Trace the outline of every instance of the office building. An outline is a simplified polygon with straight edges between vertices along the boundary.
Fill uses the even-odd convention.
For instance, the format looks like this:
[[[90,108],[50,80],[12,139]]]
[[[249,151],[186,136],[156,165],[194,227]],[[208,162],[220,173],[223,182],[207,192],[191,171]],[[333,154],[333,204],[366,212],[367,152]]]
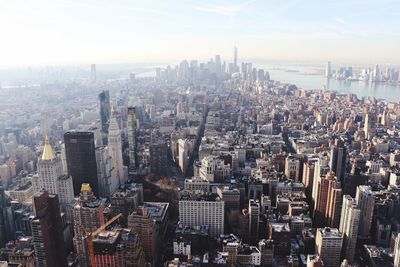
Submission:
[[[324,177],[323,177],[318,181],[317,190],[316,208],[314,214],[314,223],[318,226],[323,226],[338,227],[340,222],[340,215],[342,200],[342,193],[341,184],[331,171]]]
[[[135,107],[129,107],[128,110],[128,133],[129,153],[129,171],[131,175],[135,172],[137,165],[137,156],[136,151],[137,147],[136,145],[137,139],[136,141],[137,123],[136,111]]]
[[[99,197],[108,197],[117,190],[120,185],[119,180],[116,174],[116,170],[114,166],[114,162],[110,154],[108,146],[100,146],[102,147],[97,147],[95,151],[96,155],[97,173],[99,184]]]
[[[400,233],[397,233],[397,235],[395,239],[394,250],[393,252],[394,256],[394,267],[400,267]]]
[[[62,163],[61,158],[56,155],[51,146],[47,137],[46,136],[44,148],[41,158],[40,156],[37,164],[38,176],[33,178],[33,180],[38,179],[34,183],[34,193],[38,193],[43,190],[51,194],[57,194],[60,204],[64,206],[73,202],[74,198],[73,186],[73,182],[71,176],[63,174]]]
[[[111,110],[109,92],[108,90],[103,90],[98,96],[100,104],[100,119],[101,127],[102,139],[102,143],[103,145],[107,145],[108,141],[108,137],[110,121]]]
[[[150,166],[151,172],[157,175],[167,175],[168,173],[169,166],[168,153],[168,148],[166,143],[162,142],[157,142],[159,143],[154,143],[150,144],[149,148],[150,158]]]
[[[211,236],[216,237],[224,233],[224,202],[218,195],[214,194],[183,194],[179,202],[179,214],[180,222],[185,226],[194,227],[198,227],[204,225],[208,225],[210,229]]]
[[[92,83],[96,83],[97,79],[96,66],[96,64],[91,64],[91,81]]]
[[[95,147],[94,140],[94,134],[91,132],[66,132],[64,136],[66,157],[68,174],[72,176],[74,193],[75,195],[79,195],[82,183],[89,183],[91,186],[95,195],[99,195],[99,183],[97,175],[97,168]]]
[[[78,260],[81,267],[89,267],[89,255],[88,251],[87,242],[85,238],[87,234],[94,231],[98,228],[105,223],[105,219],[104,214],[106,206],[106,199],[99,199],[95,197],[91,188],[89,184],[82,184],[81,191],[79,198],[73,209],[74,227],[74,236],[73,241]]]
[[[360,219],[360,209],[359,209],[355,199],[348,195],[343,196],[343,202],[340,223],[339,231],[343,234],[343,245],[342,252],[343,258],[347,259],[349,263],[354,263],[354,256],[357,242],[358,230],[359,224],[363,222]]]
[[[370,236],[372,221],[375,202],[374,196],[372,190],[370,186],[362,185],[361,185],[357,187],[356,196],[356,202],[361,212],[360,213],[360,222],[362,222],[359,226],[359,235],[362,237],[366,237]]]
[[[328,60],[325,72],[325,76],[328,78],[331,78],[332,76],[332,71],[331,62],[329,61]]]
[[[335,145],[331,148],[330,161],[330,170],[335,173],[336,177],[338,177],[341,182],[343,182],[345,177],[347,160],[347,150],[343,141],[339,139],[335,139]]]
[[[34,201],[35,217],[31,222],[33,239],[35,251],[36,263],[36,267],[47,267],[52,266],[67,267],[67,260],[63,234],[63,228],[59,205],[58,196],[45,191],[40,194],[34,196]]]
[[[341,260],[341,255],[343,239],[343,234],[339,232],[338,228],[331,228],[325,227],[327,228],[318,228],[316,236],[316,252],[323,262],[325,267],[336,267],[340,266]]]
[[[138,235],[129,229],[123,228],[118,228],[111,230],[103,230],[93,238],[94,259],[97,267],[107,267],[111,266],[120,267],[137,267],[146,266],[143,252]]]
[[[125,176],[123,161],[122,150],[122,145],[121,132],[117,121],[115,117],[112,117],[110,121],[110,125],[108,131],[108,147],[109,153],[112,159],[118,181],[119,184],[123,184],[127,179]]]
[[[128,215],[133,211],[137,209],[141,205],[143,205],[143,184],[133,183],[132,184],[126,185],[124,189],[119,190],[112,194],[110,201],[112,208],[112,214],[116,215],[122,212],[123,216],[122,220],[125,224],[127,221]]]
[[[249,208],[248,206],[249,212],[249,243],[252,244],[256,244],[258,240],[259,231],[260,213],[260,205],[258,200],[250,199],[249,202]]]
[[[157,255],[157,241],[160,241],[156,231],[156,227],[155,223],[150,215],[149,211],[143,207],[139,207],[132,213],[128,217],[128,226],[133,232],[137,233],[141,243],[145,255],[146,261],[152,264],[156,264]]]

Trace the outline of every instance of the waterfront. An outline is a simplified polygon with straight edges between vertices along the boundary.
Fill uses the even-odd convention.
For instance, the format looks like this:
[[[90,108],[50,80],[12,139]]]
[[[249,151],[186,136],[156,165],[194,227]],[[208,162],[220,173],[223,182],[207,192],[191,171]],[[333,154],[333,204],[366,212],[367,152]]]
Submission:
[[[328,90],[333,90],[342,93],[351,93],[356,94],[359,98],[364,97],[374,97],[391,101],[400,101],[400,85],[393,85],[385,83],[372,83],[361,81],[349,81],[330,79],[324,78],[324,66],[322,65],[281,64],[277,63],[272,64],[270,63],[262,63],[258,64],[255,64],[255,67],[263,68],[270,73],[270,79],[286,83],[290,83],[294,84],[298,87],[311,90],[325,88]]]

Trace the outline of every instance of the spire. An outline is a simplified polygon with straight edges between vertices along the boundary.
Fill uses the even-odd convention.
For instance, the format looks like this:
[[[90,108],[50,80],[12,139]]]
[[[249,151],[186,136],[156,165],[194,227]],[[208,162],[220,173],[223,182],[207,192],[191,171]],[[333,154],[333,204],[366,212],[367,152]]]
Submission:
[[[48,136],[46,136],[45,139],[45,143],[41,160],[52,160],[56,158],[55,154],[49,142]]]
[[[119,125],[118,127],[118,123],[115,117],[112,117],[110,120],[109,129],[109,133],[112,132],[119,132],[120,130]]]

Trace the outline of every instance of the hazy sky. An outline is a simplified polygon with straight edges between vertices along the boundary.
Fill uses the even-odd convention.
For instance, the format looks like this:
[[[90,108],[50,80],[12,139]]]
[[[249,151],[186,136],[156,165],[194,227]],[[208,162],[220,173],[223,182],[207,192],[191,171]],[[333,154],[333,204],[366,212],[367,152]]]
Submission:
[[[138,62],[163,62],[188,58],[206,59],[220,53],[225,59],[231,60],[234,43],[238,46],[240,59],[280,59],[287,60],[360,62],[367,63],[400,63],[400,0],[271,0],[225,1],[129,0],[0,0],[0,65],[95,63]]]

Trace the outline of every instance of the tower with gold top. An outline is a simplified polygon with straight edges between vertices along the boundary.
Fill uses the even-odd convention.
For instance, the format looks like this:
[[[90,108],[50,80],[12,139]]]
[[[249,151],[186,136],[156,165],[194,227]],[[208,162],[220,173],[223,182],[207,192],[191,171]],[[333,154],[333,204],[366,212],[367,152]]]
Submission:
[[[45,142],[43,152],[41,156],[38,160],[37,167],[38,173],[37,180],[34,184],[34,189],[36,192],[45,191],[49,192],[51,194],[58,194],[60,205],[68,204],[72,203],[74,199],[73,189],[73,185],[71,176],[65,175],[63,174],[62,163],[61,159],[54,151],[49,141],[48,137],[46,135]]]

